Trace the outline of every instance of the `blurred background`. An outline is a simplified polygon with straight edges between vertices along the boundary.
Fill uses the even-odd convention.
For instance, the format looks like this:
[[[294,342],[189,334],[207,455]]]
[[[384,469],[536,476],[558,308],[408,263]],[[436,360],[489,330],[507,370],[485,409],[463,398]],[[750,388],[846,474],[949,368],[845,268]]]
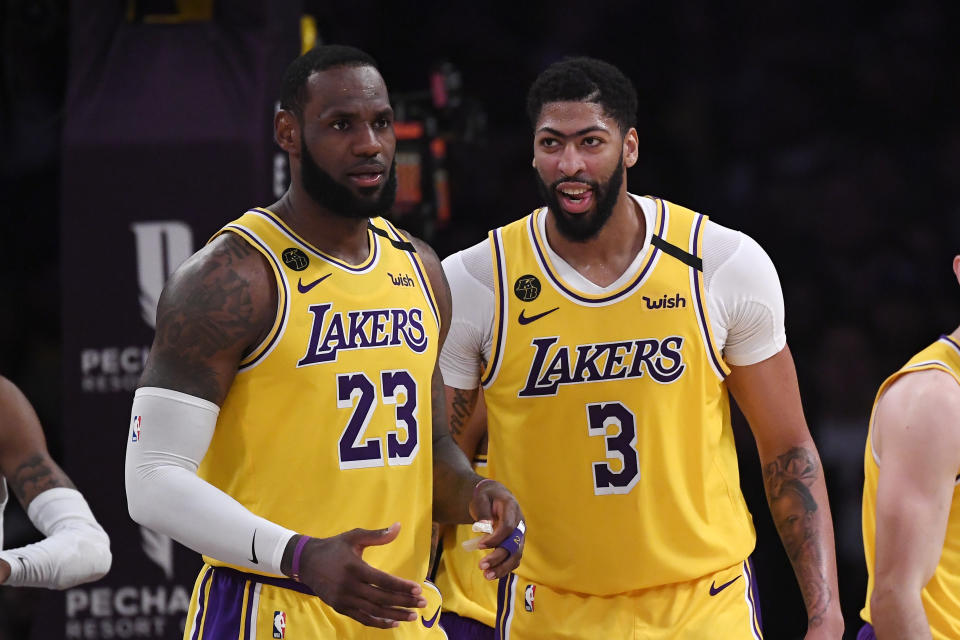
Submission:
[[[756,238],[775,262],[784,288],[788,340],[796,360],[807,417],[824,462],[836,528],[841,594],[849,638],[855,637],[866,578],[860,536],[860,491],[867,420],[877,385],[916,351],[960,323],[960,296],[949,263],[960,248],[960,119],[956,114],[960,4],[924,0],[849,4],[816,0],[800,4],[676,0],[672,2],[488,3],[335,1],[111,1],[1,0],[0,10],[0,372],[21,387],[37,408],[53,450],[114,538],[114,571],[102,582],[62,594],[0,588],[0,638],[178,638],[198,558],[126,519],[122,477],[124,437],[132,393],[151,337],[156,298],[167,275],[221,225],[251,206],[270,204],[286,185],[286,161],[271,141],[272,114],[283,67],[312,42],[353,44],[377,58],[398,112],[400,192],[394,218],[432,242],[441,257],[480,241],[488,229],[524,215],[539,204],[533,182],[531,130],[524,114],[524,92],[539,70],[567,54],[589,54],[617,64],[639,89],[640,162],[629,172],[630,191],[672,199]],[[738,437],[743,485],[760,537],[755,559],[767,638],[800,638],[806,621],[798,588],[767,511],[753,439],[740,420]],[[14,503],[4,517],[6,547],[32,542],[37,534]]]

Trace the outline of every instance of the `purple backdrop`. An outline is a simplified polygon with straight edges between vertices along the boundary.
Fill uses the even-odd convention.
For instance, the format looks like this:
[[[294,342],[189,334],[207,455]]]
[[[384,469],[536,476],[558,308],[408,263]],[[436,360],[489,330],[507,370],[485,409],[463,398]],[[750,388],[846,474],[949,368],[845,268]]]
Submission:
[[[272,142],[272,116],[282,70],[299,52],[300,1],[267,0],[218,3],[212,20],[163,25],[128,21],[117,3],[71,2],[70,71],[63,140],[62,253],[64,371],[64,457],[67,470],[110,535],[114,560],[110,574],[100,582],[49,595],[44,615],[34,626],[33,638],[180,638],[192,585],[200,565],[199,556],[163,536],[137,526],[127,515],[123,475],[125,441],[132,395],[152,339],[156,302],[168,274],[223,224],[251,206],[268,204],[285,184],[285,160]]]

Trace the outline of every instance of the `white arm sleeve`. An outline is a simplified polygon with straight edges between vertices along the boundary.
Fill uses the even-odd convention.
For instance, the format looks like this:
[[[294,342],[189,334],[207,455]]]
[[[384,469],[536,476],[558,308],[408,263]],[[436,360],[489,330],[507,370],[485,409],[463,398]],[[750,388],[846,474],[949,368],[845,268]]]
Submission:
[[[490,357],[495,306],[495,296],[493,288],[493,268],[488,239],[470,248],[452,255],[443,260],[442,264],[452,294],[452,320],[438,361],[446,385],[461,389],[476,389],[479,384],[480,368]]]
[[[32,523],[46,536],[45,540],[29,545],[0,552],[0,558],[10,564],[11,572],[4,584],[14,586],[41,587],[61,590],[104,577],[111,565],[110,539],[96,520],[83,496],[75,489],[59,487],[40,492],[29,504],[27,513]]]
[[[219,408],[208,401],[176,391],[153,387],[142,387],[135,392],[125,463],[125,481],[130,516],[141,525],[168,535],[193,550],[228,563],[282,576],[280,567],[283,551],[294,532],[257,516],[230,496],[198,477],[196,471],[207,450],[215,429]]]
[[[734,366],[744,366],[757,363],[778,353],[786,344],[783,297],[779,279],[772,261],[756,241],[744,234],[708,221],[704,229],[703,250],[703,268],[708,311],[714,335],[726,361]]]

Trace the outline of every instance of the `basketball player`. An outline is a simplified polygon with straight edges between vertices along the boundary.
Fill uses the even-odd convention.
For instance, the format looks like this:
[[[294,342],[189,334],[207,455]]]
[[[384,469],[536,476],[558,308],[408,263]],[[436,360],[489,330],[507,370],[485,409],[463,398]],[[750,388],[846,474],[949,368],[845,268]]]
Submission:
[[[758,448],[772,513],[801,587],[809,618],[807,638],[841,638],[843,626],[837,591],[832,525],[820,461],[803,416],[793,360],[785,340],[782,295],[774,266],[755,241],[679,205],[626,192],[625,173],[637,160],[636,91],[617,68],[596,59],[578,58],[555,63],[539,76],[528,92],[528,113],[534,128],[533,167],[546,207],[491,233],[487,240],[443,261],[453,294],[454,319],[441,358],[453,433],[469,455],[478,437],[466,427],[481,385],[487,408],[487,475],[510,486],[524,507],[531,530],[523,563],[500,587],[497,599],[464,573],[479,561],[445,540],[438,579],[450,611],[443,619],[450,638],[484,637],[481,624],[508,638],[760,638],[762,633],[750,556],[755,544],[755,529],[741,493],[727,391],[731,391],[750,423]],[[500,600],[499,614],[488,604]]]
[[[2,547],[2,512],[7,502],[9,486],[25,510],[32,523],[46,538],[40,542],[0,552],[0,583],[12,586],[42,587],[62,590],[103,577],[109,570],[112,561],[109,538],[93,515],[87,503],[66,475],[50,457],[40,423],[30,403],[17,387],[7,379],[0,377],[0,511],[0,547]]]
[[[881,385],[872,412],[864,459],[863,535],[868,572],[867,598],[861,615],[866,622],[857,639],[960,639],[960,446],[960,327],[919,352]],[[953,258],[953,271],[960,282],[960,255]]]
[[[294,61],[285,73],[274,136],[289,156],[293,181],[281,199],[269,207],[253,209],[229,224],[171,277],[159,302],[156,337],[133,406],[125,469],[131,517],[202,553],[206,563],[197,579],[184,636],[193,639],[285,637],[334,638],[382,637],[369,628],[394,628],[391,638],[439,637],[440,592],[422,581],[428,570],[431,518],[445,524],[491,519],[496,529],[482,540],[488,552],[481,567],[488,579],[504,577],[520,562],[523,524],[517,502],[500,483],[481,481],[448,433],[437,355],[449,323],[450,293],[435,252],[382,218],[395,194],[393,114],[384,82],[371,56],[351,47],[323,46]]]

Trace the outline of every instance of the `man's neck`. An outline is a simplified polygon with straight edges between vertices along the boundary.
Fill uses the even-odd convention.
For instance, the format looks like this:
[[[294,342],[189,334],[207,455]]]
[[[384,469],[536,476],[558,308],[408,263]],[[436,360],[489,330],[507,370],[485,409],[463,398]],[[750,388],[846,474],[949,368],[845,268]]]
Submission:
[[[302,190],[291,187],[280,199],[268,208],[273,211],[288,225],[311,245],[323,252],[353,265],[360,264],[368,258],[370,250],[367,229],[369,218],[356,218],[344,216],[331,212],[320,205]]]
[[[612,214],[597,235],[584,242],[577,242],[564,237],[557,228],[552,212],[548,212],[546,219],[546,231],[547,241],[554,252],[584,277],[598,286],[605,287],[616,281],[632,263],[643,246],[646,230],[646,220],[642,210],[630,195],[624,190],[614,207]]]

